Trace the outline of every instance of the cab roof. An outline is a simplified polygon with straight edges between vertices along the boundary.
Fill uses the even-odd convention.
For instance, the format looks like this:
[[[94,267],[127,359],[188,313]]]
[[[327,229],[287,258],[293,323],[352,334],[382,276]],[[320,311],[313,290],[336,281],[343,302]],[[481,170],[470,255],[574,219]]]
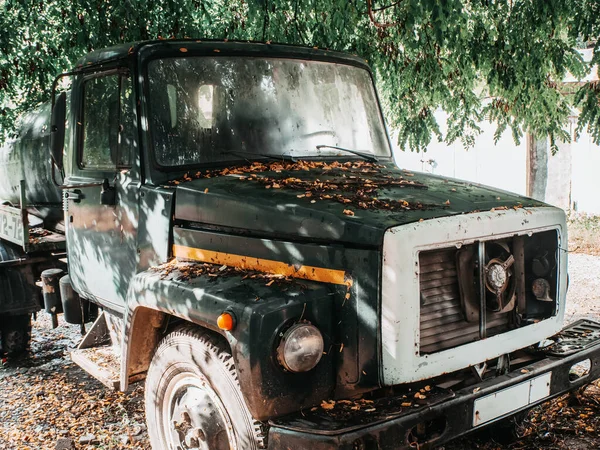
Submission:
[[[154,56],[158,57],[173,56],[217,56],[277,57],[327,61],[361,66],[368,69],[366,61],[356,55],[341,52],[301,46],[242,41],[204,40],[192,39],[171,39],[165,40],[141,41],[129,43],[125,43],[91,52],[80,59],[77,63],[76,70],[84,67],[99,66],[120,60],[134,59],[139,55],[146,57]]]

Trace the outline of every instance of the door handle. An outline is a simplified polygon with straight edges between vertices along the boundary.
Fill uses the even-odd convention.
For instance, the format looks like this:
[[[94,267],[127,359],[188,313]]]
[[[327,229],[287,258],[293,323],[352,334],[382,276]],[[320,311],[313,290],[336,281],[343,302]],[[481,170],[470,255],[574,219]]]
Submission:
[[[69,191],[65,191],[64,195],[66,200],[72,200],[76,203],[79,203],[84,197],[80,190],[76,190],[71,192]]]

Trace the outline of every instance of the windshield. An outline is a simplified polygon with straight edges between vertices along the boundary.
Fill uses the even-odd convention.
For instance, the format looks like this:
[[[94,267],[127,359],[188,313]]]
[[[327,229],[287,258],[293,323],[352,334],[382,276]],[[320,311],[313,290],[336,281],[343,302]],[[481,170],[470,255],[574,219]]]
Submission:
[[[301,60],[230,57],[182,57],[152,60],[148,65],[150,118],[151,133],[157,162],[162,166],[176,166],[232,160],[249,159],[253,157],[287,155],[302,157],[337,155],[354,158],[353,154],[326,147],[333,146],[351,149],[378,156],[388,156],[390,151],[370,75],[366,70],[348,65]],[[317,145],[325,146],[317,150]]]

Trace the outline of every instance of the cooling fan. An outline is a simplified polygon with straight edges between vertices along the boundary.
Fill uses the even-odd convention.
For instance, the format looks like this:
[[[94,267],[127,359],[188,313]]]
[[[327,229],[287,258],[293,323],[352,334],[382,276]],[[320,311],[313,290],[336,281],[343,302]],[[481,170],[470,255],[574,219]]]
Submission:
[[[516,280],[514,274],[514,266],[515,260],[508,245],[502,242],[486,243],[485,262],[483,277],[485,281],[486,293],[486,304],[489,311],[500,312],[508,312],[514,308],[516,300]]]

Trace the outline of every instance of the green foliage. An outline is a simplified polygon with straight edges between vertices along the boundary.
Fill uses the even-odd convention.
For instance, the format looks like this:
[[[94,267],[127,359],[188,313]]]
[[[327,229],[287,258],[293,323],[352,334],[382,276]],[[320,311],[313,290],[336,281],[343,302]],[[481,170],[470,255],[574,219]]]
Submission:
[[[600,36],[600,7],[597,0],[388,0],[388,4],[378,0],[217,0],[209,2],[202,0],[123,0],[116,2],[96,0],[5,0],[0,2],[0,126],[5,132],[13,131],[16,120],[23,112],[48,99],[53,76],[74,66],[77,59],[87,52],[121,42],[149,39],[178,37],[255,40],[301,44],[351,52],[363,56],[373,67],[389,123],[397,131],[401,148],[424,149],[433,137],[450,143],[459,140],[470,146],[479,132],[478,122],[485,117],[498,125],[497,136],[509,128],[517,141],[526,130],[540,136],[549,135],[552,142],[570,139],[564,128],[573,106],[581,108],[578,130],[588,129],[596,143],[600,143],[600,84],[583,83],[574,95],[568,93],[560,82],[568,72],[580,78],[590,71],[574,48]],[[447,128],[440,127],[433,113],[439,107],[448,114]],[[600,62],[600,48],[597,43],[594,52],[594,64]]]

